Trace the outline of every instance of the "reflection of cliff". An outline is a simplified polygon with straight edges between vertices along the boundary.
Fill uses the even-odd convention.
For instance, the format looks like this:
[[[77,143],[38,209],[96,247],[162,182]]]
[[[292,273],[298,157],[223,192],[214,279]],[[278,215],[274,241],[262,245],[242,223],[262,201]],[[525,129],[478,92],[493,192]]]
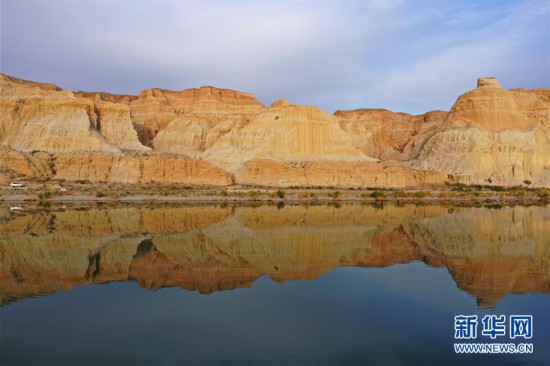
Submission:
[[[405,207],[386,206],[382,209],[363,205],[344,205],[338,208],[330,206],[290,206],[280,210],[273,206],[248,207],[196,206],[121,206],[114,208],[99,208],[40,211],[17,214],[3,212],[0,216],[0,304],[25,297],[67,290],[76,285],[134,280],[142,287],[153,289],[175,286],[204,293],[250,286],[259,276],[266,275],[279,282],[300,279],[314,279],[339,266],[354,266],[377,267],[420,260],[431,266],[446,266],[459,287],[475,295],[481,304],[492,305],[509,293],[550,292],[550,207],[518,207],[493,210],[487,208]]]

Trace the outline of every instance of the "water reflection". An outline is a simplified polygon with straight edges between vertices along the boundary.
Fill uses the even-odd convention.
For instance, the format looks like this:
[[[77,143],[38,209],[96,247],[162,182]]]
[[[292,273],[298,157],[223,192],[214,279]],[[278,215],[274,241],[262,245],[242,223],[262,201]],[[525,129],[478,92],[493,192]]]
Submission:
[[[433,206],[376,206],[353,204],[339,206],[263,206],[137,205],[121,205],[114,207],[79,206],[10,212],[9,207],[0,207],[0,305],[30,296],[51,294],[58,290],[68,290],[75,286],[123,281],[136,281],[142,288],[153,289],[178,287],[203,293],[249,287],[263,275],[281,283],[301,279],[315,279],[337,267],[383,267],[420,260],[432,267],[446,267],[458,287],[476,297],[480,306],[494,307],[500,299],[511,293],[522,294],[527,292],[550,293],[550,207],[505,207],[500,209]]]

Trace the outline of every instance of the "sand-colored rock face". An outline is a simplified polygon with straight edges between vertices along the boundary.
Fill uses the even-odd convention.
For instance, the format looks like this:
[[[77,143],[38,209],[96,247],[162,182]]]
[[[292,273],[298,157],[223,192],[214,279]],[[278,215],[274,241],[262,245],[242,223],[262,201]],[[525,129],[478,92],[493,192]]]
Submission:
[[[103,92],[91,92],[79,91],[74,93],[75,97],[80,98],[86,98],[91,99],[95,101],[104,101],[114,103],[119,103],[123,104],[128,105],[133,101],[137,99],[137,96],[112,94]]]
[[[174,91],[159,89],[144,90],[138,96],[66,91],[53,84],[37,83],[0,74],[0,180],[5,181],[19,177],[81,179],[94,181],[133,182],[149,181],[170,182],[199,182],[216,185],[234,183],[285,186],[309,185],[351,187],[362,186],[381,187],[385,186],[400,187],[451,181],[481,184],[550,186],[550,89],[523,90],[504,90],[495,78],[480,78],[477,88],[460,96],[449,113],[436,111],[416,116],[377,109],[337,111],[333,117],[313,106],[292,105],[286,99],[278,99],[268,109],[251,94],[212,87]]]
[[[199,89],[191,89],[180,91],[171,91],[159,89],[150,89],[140,92],[138,99],[130,103],[133,122],[145,137],[152,139],[160,132],[171,126],[160,139],[154,141],[155,150],[173,152],[185,154],[187,149],[186,140],[177,135],[182,129],[180,125],[182,116],[193,115],[189,118],[200,121],[206,119],[210,128],[232,119],[249,121],[251,117],[265,108],[255,97],[248,93],[244,93],[226,89],[222,89],[206,86]],[[173,142],[180,146],[173,147]]]
[[[350,161],[376,161],[353,147],[351,136],[340,129],[336,119],[315,107],[307,106],[284,105],[280,107],[273,107],[257,116],[251,123],[242,128],[233,130],[219,139],[203,156],[210,161],[230,171],[235,171],[246,161],[254,159],[266,159],[290,162],[324,160],[330,160],[335,162]]]
[[[91,116],[94,111],[93,102],[76,99],[66,92],[46,92],[44,96],[9,100],[8,98],[15,97],[13,87],[8,90],[2,88],[0,92],[3,114],[2,124],[0,131],[2,131],[1,144],[12,149],[25,152],[42,151],[53,153],[61,153],[75,151],[102,151],[114,153],[120,152],[119,148],[108,141],[95,129],[91,128]],[[50,99],[50,93],[60,94]]]
[[[534,185],[545,186],[550,185],[550,105],[546,91],[505,91],[494,78],[485,78],[478,81],[478,88],[460,96],[443,123],[436,132],[423,146],[417,158],[408,165],[414,168],[424,170],[440,171],[448,174],[468,176],[472,183],[506,185],[521,184],[525,181],[531,181]]]
[[[152,142],[153,146],[156,151],[180,154],[195,157],[201,156],[203,152],[211,147],[224,135],[235,129],[245,127],[250,121],[252,116],[237,114],[228,115],[208,114],[198,114],[192,113],[175,119],[163,130],[159,132]]]
[[[43,151],[51,153],[67,153],[77,151],[96,151],[118,153],[123,150],[149,150],[139,143],[136,133],[131,124],[128,107],[123,105],[75,97],[71,91],[60,91],[57,87],[18,80],[14,81],[8,77],[4,76],[0,81],[0,143],[14,150],[25,152]]]
[[[383,160],[394,160],[403,161],[410,160],[417,155],[426,139],[430,137],[445,118],[448,113],[443,111],[433,111],[419,116],[415,116],[404,113],[398,113],[380,109],[361,109],[349,111],[336,111],[334,115],[338,118],[341,128],[353,137],[353,145],[367,155]]]
[[[271,104],[272,109],[273,108],[289,106],[290,104],[286,99],[282,98],[280,98]]]
[[[255,159],[245,162],[235,175],[237,181],[247,184],[266,186],[278,186],[282,187],[297,186],[346,187],[402,187],[426,184],[444,183],[448,178],[446,174],[416,170],[405,167],[395,161],[382,162],[362,161],[348,161],[338,162],[323,160],[318,161],[290,162],[262,159]]]
[[[181,156],[143,154],[152,150],[140,143],[131,121],[128,96],[115,96],[98,93],[89,94],[80,92],[78,99],[69,91],[62,91],[57,87],[3,76],[0,80],[0,140],[1,144],[0,155],[3,180],[7,181],[11,177],[24,175],[28,177],[115,182],[182,182],[193,184],[227,185],[232,182],[230,175],[221,169],[205,161],[192,160]]]
[[[139,140],[136,132],[133,127],[128,106],[121,103],[115,103],[100,101],[95,101],[94,103],[97,116],[95,123],[97,128],[102,136],[110,142],[124,150],[139,151],[148,151],[150,149],[142,145]]]
[[[521,184],[527,180],[538,186],[548,186],[550,175],[550,137],[548,129],[538,127],[527,131],[513,131],[491,132],[485,131],[475,128],[464,128],[452,129],[437,133],[426,143],[417,160],[412,162],[411,166],[418,169],[439,171],[454,175],[461,175],[469,177],[471,183],[505,185],[514,185]]]
[[[4,147],[0,147],[0,180],[7,184],[11,180],[12,176],[23,176],[37,178],[50,178],[53,176],[51,168],[51,158],[49,154],[43,152],[39,152],[32,154],[26,154],[10,149]]]
[[[106,182],[129,183],[147,182],[172,183],[183,183],[201,185],[209,185],[224,186],[232,183],[231,175],[220,168],[206,161],[186,158],[182,156],[154,154],[136,155],[118,155],[95,153],[91,154],[67,154],[59,155],[55,161],[55,178],[69,180],[87,180],[93,182]]]
[[[39,89],[54,91],[61,91],[62,89],[58,86],[54,84],[50,83],[43,83],[26,80],[10,76],[0,73],[0,86],[28,86]]]
[[[174,286],[206,293],[249,286],[263,274],[280,283],[298,279],[314,279],[340,266],[380,267],[420,260],[431,266],[446,266],[459,288],[476,296],[481,305],[492,306],[509,293],[550,292],[549,264],[550,240],[550,209],[543,207],[510,207],[497,210],[482,208],[448,208],[440,206],[415,207],[344,205],[339,208],[323,206],[261,207],[177,206],[170,207],[127,206],[110,208],[51,210],[17,214],[9,213],[0,217],[0,305],[24,297],[50,293],[60,289],[67,290],[76,285],[135,280],[143,287],[153,289]]]
[[[529,119],[527,115],[520,110],[516,104],[514,94],[502,88],[495,78],[479,78],[477,88],[460,96],[452,108],[446,121],[446,126],[451,127],[473,126],[488,131],[495,132],[509,129],[520,130],[526,130],[533,127],[538,123]]]

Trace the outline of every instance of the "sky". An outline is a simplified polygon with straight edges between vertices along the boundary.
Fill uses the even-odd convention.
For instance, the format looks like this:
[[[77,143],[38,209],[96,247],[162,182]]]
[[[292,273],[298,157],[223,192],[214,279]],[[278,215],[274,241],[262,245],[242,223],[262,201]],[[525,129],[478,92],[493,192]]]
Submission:
[[[495,76],[505,88],[550,88],[550,1],[499,1],[393,0],[351,1],[338,0],[238,1],[89,0],[0,0],[0,72],[30,80],[55,83],[66,89],[132,94],[151,87],[179,90],[207,85],[250,92],[267,106],[282,96],[294,104],[316,105],[330,113],[338,109],[379,108],[418,114],[437,109],[449,110],[459,95],[475,87],[478,77]]]

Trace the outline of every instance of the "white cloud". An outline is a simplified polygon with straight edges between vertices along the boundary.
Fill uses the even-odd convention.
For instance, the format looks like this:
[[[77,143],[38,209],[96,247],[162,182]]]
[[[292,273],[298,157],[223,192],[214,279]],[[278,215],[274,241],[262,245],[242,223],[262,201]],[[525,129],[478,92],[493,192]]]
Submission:
[[[54,82],[69,88],[131,93],[154,86],[176,89],[212,85],[253,92],[266,104],[282,96],[296,103],[316,104],[327,110],[365,107],[380,107],[419,113],[433,108],[448,108],[460,93],[474,86],[476,77],[494,73],[506,87],[550,87],[550,41],[549,4],[544,1],[508,1],[467,4],[450,1],[219,1],[116,1],[26,1],[2,0],[2,71],[22,77]]]

